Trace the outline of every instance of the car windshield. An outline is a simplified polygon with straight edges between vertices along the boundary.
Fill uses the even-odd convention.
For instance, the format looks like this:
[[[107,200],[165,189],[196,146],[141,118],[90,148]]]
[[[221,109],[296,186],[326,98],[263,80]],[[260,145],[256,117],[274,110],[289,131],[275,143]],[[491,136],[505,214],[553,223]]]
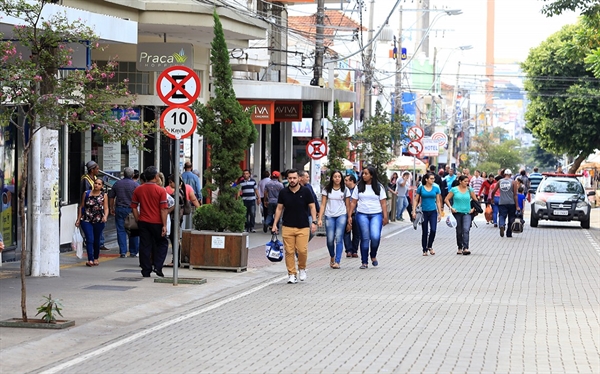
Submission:
[[[553,193],[561,193],[582,194],[583,190],[582,186],[580,182],[576,180],[571,181],[569,180],[563,180],[547,179],[540,189],[544,192]]]

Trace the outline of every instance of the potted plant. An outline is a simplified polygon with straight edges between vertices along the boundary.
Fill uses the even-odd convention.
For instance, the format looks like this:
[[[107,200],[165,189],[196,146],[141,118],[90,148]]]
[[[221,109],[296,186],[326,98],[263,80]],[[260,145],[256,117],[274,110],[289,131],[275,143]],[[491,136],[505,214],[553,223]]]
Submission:
[[[37,312],[36,316],[42,314],[42,319],[29,319],[25,321],[21,318],[15,318],[3,321],[0,321],[0,327],[23,327],[49,329],[63,329],[74,325],[76,321],[70,320],[58,320],[56,317],[57,313],[60,317],[64,317],[61,312],[63,308],[62,305],[61,300],[52,298],[51,294],[48,296],[44,296],[45,302],[37,308]]]
[[[211,191],[217,191],[217,199],[210,204],[205,204],[195,211],[193,218],[194,231],[184,230],[182,244],[182,257],[187,258],[190,268],[209,268],[232,269],[240,271],[246,269],[248,252],[247,233],[243,232],[246,211],[242,202],[238,197],[240,188],[233,183],[243,174],[239,164],[244,160],[245,153],[257,139],[257,132],[249,113],[245,111],[236,98],[232,81],[232,72],[229,62],[229,54],[219,16],[214,11],[214,38],[211,44],[212,85],[214,94],[206,104],[196,103],[193,108],[199,118],[198,133],[203,136],[209,151],[209,165],[205,172],[207,182],[204,188],[206,195]]]

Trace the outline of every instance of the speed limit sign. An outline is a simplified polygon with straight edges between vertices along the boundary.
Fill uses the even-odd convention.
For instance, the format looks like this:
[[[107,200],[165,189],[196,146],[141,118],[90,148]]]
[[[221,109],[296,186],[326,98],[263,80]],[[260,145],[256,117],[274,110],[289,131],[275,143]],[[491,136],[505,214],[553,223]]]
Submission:
[[[160,126],[165,132],[167,136],[173,139],[181,139],[189,137],[196,130],[197,122],[197,118],[193,110],[186,106],[170,106],[165,109],[160,118]]]

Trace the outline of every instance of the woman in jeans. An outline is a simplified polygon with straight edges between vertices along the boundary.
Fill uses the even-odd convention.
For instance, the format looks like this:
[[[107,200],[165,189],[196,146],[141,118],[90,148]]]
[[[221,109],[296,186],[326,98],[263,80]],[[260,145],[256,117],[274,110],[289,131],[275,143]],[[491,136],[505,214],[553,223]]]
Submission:
[[[378,182],[377,172],[374,166],[370,165],[362,171],[362,176],[352,194],[352,200],[349,212],[353,212],[356,207],[356,219],[360,228],[361,240],[360,246],[362,263],[359,269],[368,269],[369,255],[373,266],[377,266],[378,262],[376,257],[381,238],[382,227],[388,223],[388,216],[386,198],[386,190],[382,184]],[[352,219],[350,215],[348,218],[348,225],[352,225]]]
[[[78,216],[74,226],[81,226],[85,236],[88,259],[85,265],[89,267],[99,265],[100,239],[107,220],[109,211],[108,206],[108,198],[106,193],[103,193],[103,179],[95,179],[93,189],[85,192],[82,196],[81,202],[78,211]]]
[[[441,220],[442,208],[441,191],[438,185],[434,183],[435,179],[434,174],[429,172],[423,176],[421,185],[417,189],[414,197],[412,214],[413,220],[416,216],[416,209],[420,203],[423,215],[422,230],[422,248],[423,256],[427,256],[428,252],[432,255],[436,255],[432,247],[436,235],[437,227],[437,223]]]
[[[451,189],[445,200],[445,204],[449,207],[457,222],[456,231],[456,237],[458,249],[457,254],[469,255],[471,253],[469,249],[469,237],[472,218],[471,214],[474,210],[471,206],[471,200],[477,200],[477,197],[473,189],[469,187],[469,181],[467,176],[461,175],[458,179],[459,185]]]
[[[326,187],[322,190],[322,201],[319,214],[318,222],[318,226],[322,228],[323,222],[323,217],[325,217],[325,221],[327,244],[331,259],[330,266],[333,269],[339,269],[343,250],[343,240],[347,222],[348,202],[348,198],[343,180],[343,176],[340,171],[335,171],[331,174],[329,182]]]
[[[397,180],[397,187],[395,193],[397,195],[396,216],[396,220],[404,221],[404,218],[402,216],[404,211],[408,206],[408,201],[407,196],[408,188],[410,187],[409,183],[410,173],[405,171],[400,179]]]

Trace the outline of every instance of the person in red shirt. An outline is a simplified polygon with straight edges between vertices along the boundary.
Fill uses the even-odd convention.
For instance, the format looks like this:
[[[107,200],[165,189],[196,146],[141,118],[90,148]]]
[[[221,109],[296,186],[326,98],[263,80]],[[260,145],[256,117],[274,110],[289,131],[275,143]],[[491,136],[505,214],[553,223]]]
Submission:
[[[144,172],[146,182],[134,190],[131,206],[134,216],[138,224],[140,237],[139,250],[139,258],[142,276],[149,277],[153,270],[160,277],[164,277],[162,269],[168,250],[168,241],[166,237],[168,205],[166,189],[156,184],[159,180],[159,174],[156,166],[149,166]]]

